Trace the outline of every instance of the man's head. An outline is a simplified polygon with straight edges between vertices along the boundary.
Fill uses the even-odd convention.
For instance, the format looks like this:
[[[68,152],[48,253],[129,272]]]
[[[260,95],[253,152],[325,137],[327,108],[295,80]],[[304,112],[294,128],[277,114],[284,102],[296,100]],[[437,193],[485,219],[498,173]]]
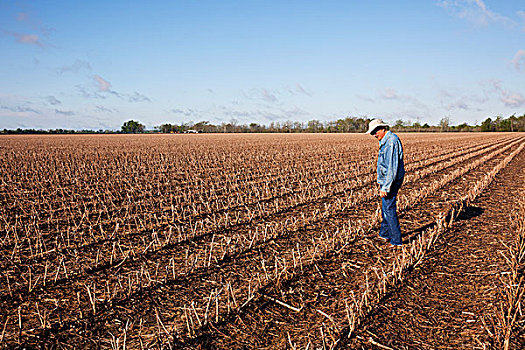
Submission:
[[[365,133],[373,135],[375,137],[380,141],[385,135],[388,130],[388,124],[384,123],[381,119],[374,119],[369,123],[369,127],[367,132]]]
[[[388,127],[380,127],[382,128],[377,128],[372,134],[371,132],[372,136],[373,136],[380,141],[384,137],[388,130]]]

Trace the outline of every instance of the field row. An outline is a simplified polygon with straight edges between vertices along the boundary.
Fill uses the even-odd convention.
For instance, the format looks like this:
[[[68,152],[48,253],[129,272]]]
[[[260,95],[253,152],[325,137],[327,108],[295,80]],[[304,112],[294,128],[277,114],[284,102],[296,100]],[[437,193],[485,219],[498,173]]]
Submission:
[[[286,204],[275,213],[269,207],[261,219],[254,220],[255,215],[241,224],[237,223],[235,230],[224,231],[224,227],[214,228],[213,234],[205,235],[201,233],[191,236],[191,240],[186,236],[177,233],[170,229],[164,232],[153,232],[147,236],[143,235],[124,236],[116,235],[115,239],[102,239],[101,245],[91,243],[71,249],[64,249],[58,254],[59,249],[48,247],[46,253],[35,254],[32,248],[23,252],[18,248],[8,252],[12,256],[3,262],[3,271],[9,271],[14,268],[11,279],[8,274],[9,286],[13,289],[26,289],[30,292],[35,289],[40,294],[40,286],[54,285],[58,281],[74,281],[98,271],[125,264],[136,265],[144,260],[153,260],[161,264],[163,258],[170,256],[171,270],[178,271],[177,275],[184,271],[188,271],[188,265],[193,269],[204,265],[202,257],[206,256],[209,264],[219,261],[274,238],[280,233],[303,227],[346,207],[356,206],[371,199],[375,193],[369,187],[374,180],[368,179],[368,186],[351,187],[347,190],[337,190],[306,200],[307,205],[291,205],[293,210],[300,210],[300,219],[289,215],[296,215]],[[405,185],[422,178],[490,151],[502,145],[494,145],[473,152],[448,158],[439,162],[432,158],[420,167],[406,167],[414,172],[407,177]],[[30,262],[32,267],[28,270],[21,270],[16,267],[25,265]],[[32,246],[36,250],[46,245],[37,242]],[[329,207],[330,212],[319,215]],[[62,243],[70,239],[62,237]],[[21,256],[28,257],[23,262]],[[199,262],[197,256],[202,256]],[[14,294],[10,289],[9,294]]]
[[[245,172],[233,161],[221,172],[198,165],[202,172],[200,182],[180,181],[179,188],[150,183],[158,176],[156,164],[130,157],[140,177],[150,175],[149,184],[141,187],[149,193],[127,192],[129,209],[121,202],[115,202],[95,218],[92,209],[113,198],[107,187],[95,196],[85,196],[62,177],[63,194],[75,199],[69,204],[59,197],[41,196],[39,200],[61,203],[60,212],[55,204],[47,205],[48,213],[33,214],[44,207],[41,202],[30,209],[17,195],[3,196],[20,219],[4,219],[2,274],[1,300],[5,325],[4,340],[9,344],[38,343],[45,337],[50,342],[92,345],[93,338],[105,348],[124,338],[131,347],[196,346],[204,338],[224,342],[209,332],[218,327],[228,332],[240,331],[234,317],[255,317],[260,306],[302,310],[307,325],[323,324],[331,319],[335,326],[316,329],[335,337],[347,324],[343,319],[352,305],[358,305],[371,286],[380,282],[381,271],[387,273],[396,260],[389,250],[378,249],[370,235],[379,224],[374,169],[373,143],[362,142],[361,154],[344,163],[352,144],[339,137],[322,139],[327,145],[309,140],[304,148],[303,139],[292,142],[281,153],[273,154],[283,169],[261,178],[254,165],[240,181],[227,180],[221,175]],[[523,148],[523,137],[496,134],[487,139],[476,135],[443,144],[434,140],[404,139],[407,174],[398,206],[403,216],[427,208],[420,214],[422,221],[408,229],[411,241],[417,242],[424,227],[450,204],[461,197],[464,186],[481,183],[484,174],[508,161]],[[326,295],[331,302],[329,307],[311,306],[325,299],[321,292],[312,304],[293,291],[313,285],[322,286],[327,277],[334,284],[344,281],[343,295]],[[315,333],[305,333],[299,326],[297,334],[287,333],[288,341],[304,347],[320,337]],[[276,147],[255,139],[250,146],[240,145],[253,153],[245,158],[262,156],[255,151],[262,147],[267,151]],[[119,184],[104,182],[114,190],[128,182],[122,173],[117,176]],[[196,194],[183,198],[177,190],[193,187]],[[210,164],[226,155],[208,151]],[[302,171],[289,170],[293,153],[294,161]],[[232,200],[222,186],[236,189]],[[79,169],[72,157],[68,157],[71,169]],[[2,187],[2,194],[22,189]],[[289,186],[279,190],[275,186],[287,185],[287,175],[291,178]],[[76,151],[68,146],[59,150],[66,153]],[[158,148],[160,158],[166,157],[165,149]],[[207,175],[212,189],[202,181]],[[356,318],[364,311],[353,311]],[[193,144],[195,152],[204,150]],[[257,330],[259,320],[251,325]],[[242,157],[234,153],[238,163]]]

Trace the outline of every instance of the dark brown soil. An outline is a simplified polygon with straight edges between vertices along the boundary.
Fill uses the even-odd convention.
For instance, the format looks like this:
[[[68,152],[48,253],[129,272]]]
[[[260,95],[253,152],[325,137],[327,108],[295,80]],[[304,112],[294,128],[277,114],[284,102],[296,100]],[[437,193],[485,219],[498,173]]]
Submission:
[[[324,251],[296,268],[294,251],[316,251],[320,240],[341,234],[340,228],[372,223],[379,201],[366,193],[375,193],[373,176],[362,183],[350,184],[345,177],[329,175],[311,189],[324,189],[323,195],[295,203],[284,201],[294,188],[271,192],[269,198],[251,203],[274,203],[277,209],[228,226],[212,227],[193,237],[147,249],[156,229],[164,238],[168,225],[160,210],[155,218],[141,215],[158,206],[137,206],[135,221],[122,235],[111,236],[85,229],[77,241],[59,249],[42,249],[42,255],[34,254],[27,242],[19,249],[15,243],[1,247],[0,318],[1,347],[53,348],[135,348],[262,349],[328,349],[337,342],[339,348],[377,348],[370,341],[393,348],[472,348],[491,341],[480,320],[490,323],[502,284],[499,277],[507,268],[501,253],[513,236],[509,217],[517,189],[524,187],[525,151],[522,151],[498,176],[489,189],[463,213],[459,220],[441,239],[418,268],[410,272],[406,281],[397,290],[391,290],[350,340],[343,334],[346,323],[346,303],[353,292],[359,298],[369,281],[372,285],[382,270],[390,268],[399,251],[377,237],[377,223],[363,228],[353,241],[332,251]],[[457,153],[446,149],[429,157],[422,149],[412,155],[411,176],[421,171],[425,175],[405,183],[401,193],[408,204],[399,214],[405,243],[415,240],[434,223],[435,218],[523,142],[523,136],[503,135],[468,147]],[[257,287],[253,299],[236,301],[230,314],[229,293],[222,291],[220,316],[191,330],[185,313],[195,301],[201,316],[209,295],[227,285],[245,299],[247,286],[269,266],[277,269],[282,260],[295,267]],[[284,223],[267,238],[258,238],[253,245],[241,244],[237,250],[227,248],[212,261],[208,247],[221,238],[248,237],[255,227],[263,227],[267,222]],[[51,245],[56,234],[47,231],[71,226],[61,217],[55,224],[43,223],[42,245]],[[55,278],[37,285],[36,274],[46,275],[48,260],[60,267],[62,257],[65,274],[58,268],[48,268]],[[187,262],[202,255],[210,262],[190,269]],[[482,164],[459,177],[455,174],[487,155]],[[318,218],[296,227],[288,222],[301,216]],[[352,196],[361,199],[343,209],[335,204]],[[242,212],[249,206],[234,206],[223,211]],[[436,183],[440,184],[438,189],[414,195]],[[522,335],[513,340],[515,348],[525,343]],[[373,163],[367,164],[364,175],[373,175]],[[331,207],[329,216],[316,216]],[[229,311],[224,310],[227,297]],[[110,233],[112,225],[103,228]],[[441,179],[454,179],[444,184]],[[204,215],[196,212],[194,219]],[[92,235],[85,240],[86,231]],[[92,292],[97,305],[91,301]]]
[[[375,309],[355,336],[349,340],[339,332],[346,319],[344,300],[354,291],[358,296],[365,287],[365,275],[374,280],[374,272],[391,263],[394,250],[375,236],[358,242],[345,251],[322,260],[296,278],[266,291],[266,295],[302,309],[298,312],[262,297],[248,309],[235,316],[227,324],[211,329],[189,347],[208,349],[263,349],[306,348],[309,343],[319,346],[321,337],[326,339],[326,349],[338,341],[339,348],[378,348],[368,340],[396,349],[471,348],[479,346],[476,336],[481,343],[490,343],[488,333],[482,329],[481,316],[485,315],[487,324],[494,313],[501,281],[498,276],[508,268],[500,252],[507,250],[501,241],[509,243],[512,238],[512,228],[509,215],[513,208],[512,194],[524,185],[523,168],[525,164],[525,151],[522,151],[497,177],[490,187],[471,207],[465,209],[457,223],[448,231],[422,265],[412,272],[408,282],[385,298],[382,305]],[[443,211],[451,201],[459,198],[499,161],[509,154],[509,150],[437,191],[402,215],[400,219],[405,242],[417,238],[438,213]],[[403,189],[410,192],[412,184]]]
[[[429,254],[425,262],[413,271],[406,283],[385,300],[366,321],[364,326],[353,341],[342,348],[355,349],[377,349],[373,342],[395,349],[469,349],[482,348],[482,344],[490,344],[491,339],[484,324],[489,327],[499,301],[498,293],[502,288],[501,276],[508,270],[508,266],[502,254],[509,252],[505,245],[512,242],[515,227],[511,219],[511,213],[516,210],[516,197],[525,186],[525,152],[522,151],[496,178],[487,190],[468,208],[461,215],[458,222],[444,235],[433,252]],[[525,336],[523,332],[514,336],[512,343],[514,349],[525,349]]]

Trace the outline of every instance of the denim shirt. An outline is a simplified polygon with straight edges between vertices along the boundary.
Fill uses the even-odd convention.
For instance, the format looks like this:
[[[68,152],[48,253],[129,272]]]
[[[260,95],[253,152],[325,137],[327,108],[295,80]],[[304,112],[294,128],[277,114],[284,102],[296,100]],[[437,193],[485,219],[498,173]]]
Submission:
[[[403,150],[401,142],[397,135],[388,130],[384,137],[379,142],[379,151],[377,163],[377,182],[381,186],[380,190],[389,193],[394,182],[402,182],[405,174],[403,158]]]

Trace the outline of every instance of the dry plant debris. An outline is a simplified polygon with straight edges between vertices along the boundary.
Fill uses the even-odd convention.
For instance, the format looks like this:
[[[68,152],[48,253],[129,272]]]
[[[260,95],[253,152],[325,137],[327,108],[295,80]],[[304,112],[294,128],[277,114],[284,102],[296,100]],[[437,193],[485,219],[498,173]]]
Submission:
[[[523,207],[514,206],[512,231],[502,223],[510,220],[497,193],[503,173],[515,174],[514,185],[523,188],[525,135],[497,133],[471,134],[402,134],[407,174],[398,205],[406,245],[395,250],[376,237],[380,218],[375,177],[376,141],[363,135],[232,135],[8,136],[0,138],[1,169],[0,198],[1,285],[0,343],[7,347],[147,349],[195,348],[264,349],[406,348],[426,347],[398,337],[385,341],[378,325],[394,317],[383,310],[396,310],[402,317],[416,317],[423,302],[400,311],[394,301],[414,301],[401,292],[410,287],[431,297],[433,282],[415,283],[424,273],[423,268],[440,257],[461,260],[454,273],[469,273],[467,267],[476,262],[478,252],[457,249],[457,229],[473,220],[488,220],[491,234],[479,230],[494,253],[493,269],[479,271],[492,293],[491,305],[480,319],[478,310],[452,316],[439,310],[428,316],[436,325],[448,316],[475,325],[452,340],[449,329],[426,329],[432,334],[439,334],[444,344],[460,339],[468,346],[511,348],[523,342],[523,233]],[[479,202],[488,203],[482,214],[471,213]],[[519,197],[518,192],[506,194],[517,201]],[[489,273],[498,267],[499,275]],[[435,306],[443,301],[430,301]],[[483,219],[492,210],[493,216]]]

